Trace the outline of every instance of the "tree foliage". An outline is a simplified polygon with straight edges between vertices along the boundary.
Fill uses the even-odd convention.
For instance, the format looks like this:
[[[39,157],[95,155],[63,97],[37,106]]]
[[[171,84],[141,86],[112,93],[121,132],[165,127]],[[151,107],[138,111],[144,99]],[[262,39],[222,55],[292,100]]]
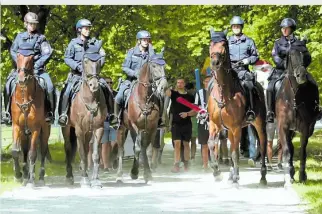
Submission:
[[[166,6],[162,5],[152,6],[112,6],[106,5],[84,6],[26,6],[21,6],[2,6],[1,13],[1,35],[7,39],[1,41],[1,64],[2,84],[13,65],[12,60],[8,51],[17,33],[25,30],[23,24],[23,16],[29,11],[36,12],[40,19],[39,30],[44,33],[54,50],[53,57],[47,65],[47,69],[56,85],[61,85],[66,78],[69,70],[63,59],[64,52],[70,40],[76,36],[75,24],[79,18],[86,18],[92,21],[94,25],[92,35],[103,40],[106,53],[106,63],[103,70],[103,74],[111,77],[115,80],[122,75],[121,66],[127,50],[135,45],[135,36],[138,30],[145,29],[151,32],[154,47],[158,52],[164,46],[168,77],[172,80],[181,76],[193,81],[194,77],[193,69],[197,68],[201,69],[205,60],[208,56],[209,30],[211,26],[219,30],[229,28],[229,22],[233,15],[240,15],[245,21],[244,33],[255,40],[261,58],[272,62],[271,53],[274,41],[281,36],[279,24],[284,17],[292,17],[298,24],[297,36],[302,37],[306,34],[309,39],[308,47],[313,57],[309,70],[320,85],[322,81],[322,63],[322,6],[316,6],[214,6],[210,5],[204,6]]]

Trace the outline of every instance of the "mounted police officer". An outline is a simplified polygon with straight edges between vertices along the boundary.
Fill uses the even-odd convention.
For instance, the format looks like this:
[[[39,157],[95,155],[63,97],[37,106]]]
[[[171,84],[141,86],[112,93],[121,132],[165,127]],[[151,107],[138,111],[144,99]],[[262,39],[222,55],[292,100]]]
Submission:
[[[237,72],[239,79],[243,81],[243,85],[248,89],[249,103],[250,110],[246,111],[247,121],[253,121],[255,118],[255,114],[253,110],[254,108],[253,94],[254,82],[254,77],[253,73],[249,71],[249,65],[255,64],[259,58],[259,56],[254,40],[246,36],[242,32],[244,26],[244,22],[242,18],[238,16],[234,16],[230,22],[231,27],[234,35],[230,37],[228,41],[229,45],[230,58],[232,65],[233,69]]]
[[[144,63],[148,61],[151,56],[155,55],[155,52],[150,42],[151,36],[149,32],[145,30],[142,30],[137,33],[136,37],[137,41],[137,45],[133,48],[128,51],[124,62],[122,65],[122,70],[126,73],[127,77],[125,81],[123,81],[117,94],[115,98],[115,102],[114,111],[115,117],[111,124],[114,125],[118,123],[118,117],[121,109],[126,101],[126,96],[128,96],[129,90],[131,86],[132,81],[137,79],[141,68],[144,64]]]
[[[268,79],[270,81],[266,92],[267,96],[267,122],[273,123],[274,121],[273,104],[274,106],[274,88],[278,85],[282,83],[280,78],[284,72],[286,68],[286,62],[287,54],[291,47],[303,50],[302,52],[303,56],[303,65],[306,69],[310,65],[311,61],[311,57],[309,52],[306,47],[306,42],[298,40],[293,33],[296,29],[296,22],[290,18],[286,18],[282,20],[280,25],[282,33],[281,38],[275,41],[272,53],[273,59],[276,67],[273,71]],[[318,109],[319,101],[318,88],[317,84],[309,72],[308,75],[308,81],[315,85],[317,90],[315,91],[316,95],[316,109]]]
[[[46,39],[44,35],[40,34],[37,30],[37,25],[39,22],[37,14],[32,12],[28,12],[24,18],[24,26],[26,27],[27,31],[17,35],[11,47],[10,53],[16,64],[17,62],[17,55],[19,52],[24,53],[22,52],[34,53],[33,61],[34,59],[34,74],[40,78],[45,84],[46,98],[48,102],[46,102],[46,108],[47,112],[46,117],[46,122],[53,122],[55,113],[55,91],[54,86],[49,75],[45,70],[45,66],[48,62],[52,54],[52,49],[49,43]],[[17,74],[16,70],[12,70],[14,71],[8,76],[4,92],[4,99],[6,107],[6,112],[3,113],[2,118],[2,122],[6,123],[7,125],[11,125],[10,107],[12,90],[14,87],[15,81]]]
[[[102,47],[102,41],[95,38],[90,38],[90,32],[92,24],[89,20],[85,19],[80,19],[76,24],[77,38],[72,39],[67,48],[65,54],[64,60],[67,65],[71,68],[67,81],[63,90],[62,89],[59,105],[59,114],[60,114],[58,122],[62,126],[66,125],[67,123],[68,116],[67,116],[72,96],[72,93],[75,89],[77,85],[80,81],[83,70],[82,62],[84,54],[86,49],[96,50],[100,56],[100,62],[102,67],[105,62],[105,52]],[[108,93],[110,92],[109,87],[104,79],[100,77],[99,82],[100,84],[105,96],[106,103],[108,103]]]

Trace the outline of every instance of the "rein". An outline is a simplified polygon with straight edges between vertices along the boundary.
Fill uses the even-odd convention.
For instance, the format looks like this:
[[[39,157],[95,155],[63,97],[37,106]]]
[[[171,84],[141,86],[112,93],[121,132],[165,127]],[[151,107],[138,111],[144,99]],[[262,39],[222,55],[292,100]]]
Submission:
[[[32,79],[35,78],[34,75],[30,74],[27,74],[24,78],[24,80],[21,84],[21,82],[17,80],[16,83],[19,84],[22,98],[22,103],[19,103],[16,98],[16,92],[15,95],[15,102],[16,104],[20,109],[24,115],[24,132],[27,136],[31,134],[31,132],[28,126],[27,121],[29,112],[28,111],[34,99],[35,94],[37,94],[37,89],[36,82],[34,82],[35,84],[35,91],[32,97],[34,97],[30,100],[27,100],[26,103],[24,98],[25,94],[25,91],[27,86],[23,83],[27,82]],[[17,71],[21,70],[22,71],[26,72],[30,71],[29,72],[33,71],[32,69],[28,69],[24,67],[20,68],[18,68]]]
[[[151,113],[153,108],[155,104],[154,102],[150,102],[153,96],[153,95],[158,96],[157,91],[157,87],[161,80],[166,79],[166,77],[165,75],[160,77],[156,79],[154,77],[150,71],[150,67],[148,63],[148,70],[149,74],[152,76],[152,82],[150,82],[150,77],[148,82],[144,82],[139,80],[138,83],[143,85],[146,88],[152,87],[152,92],[149,96],[149,93],[145,98],[145,103],[142,109],[141,105],[137,99],[137,96],[134,96],[134,99],[137,105],[140,109],[145,118],[145,128],[144,132],[146,132],[147,128],[147,116]]]

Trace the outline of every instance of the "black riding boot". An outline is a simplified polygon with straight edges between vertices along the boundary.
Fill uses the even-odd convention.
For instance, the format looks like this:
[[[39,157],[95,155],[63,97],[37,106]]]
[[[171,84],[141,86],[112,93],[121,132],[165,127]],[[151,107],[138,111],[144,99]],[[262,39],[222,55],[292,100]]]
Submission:
[[[249,110],[246,112],[247,122],[252,122],[254,120],[255,120],[256,115],[255,117],[254,106],[253,93],[251,89],[247,90],[249,91],[249,105],[250,103]]]
[[[274,123],[274,117],[275,117],[274,113],[272,109],[273,103],[273,92],[272,92],[268,90],[266,91],[267,103],[267,117],[266,119],[268,123]]]
[[[53,91],[49,93],[48,91],[48,95],[47,97],[49,106],[47,107],[49,107],[47,111],[46,118],[46,122],[49,123],[53,124],[55,120],[55,111],[56,103],[56,99],[55,88]]]
[[[164,98],[159,98],[161,99],[160,104],[160,108],[159,113],[160,115],[158,116],[160,116],[158,124],[158,127],[161,128],[165,127],[166,115],[164,113],[164,109],[163,111],[164,107]]]
[[[7,87],[4,87],[3,96],[4,96],[4,100],[5,112],[2,112],[1,119],[1,123],[3,123],[9,126],[10,125],[12,124],[11,115],[10,116],[11,108],[11,98],[10,94],[7,93],[6,88]]]
[[[114,102],[114,115],[111,121],[110,120],[110,125],[116,129],[118,129],[118,128],[120,125],[120,114],[121,108],[120,104],[119,104],[116,102]]]
[[[68,114],[67,116],[69,105],[69,96],[65,95],[67,94],[62,94],[60,100],[59,107],[60,105],[60,113],[59,111],[60,115],[58,121],[58,122],[60,126],[64,126],[67,125],[68,119]]]

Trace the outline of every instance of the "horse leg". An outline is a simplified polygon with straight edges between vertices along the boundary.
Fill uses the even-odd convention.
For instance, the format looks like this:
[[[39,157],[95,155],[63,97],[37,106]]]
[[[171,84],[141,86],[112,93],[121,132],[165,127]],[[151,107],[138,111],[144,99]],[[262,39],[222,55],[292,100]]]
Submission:
[[[123,183],[123,170],[122,166],[124,151],[124,145],[125,139],[127,132],[124,127],[121,126],[118,130],[117,132],[117,136],[118,152],[118,165],[117,176],[116,181],[119,183]]]
[[[48,148],[48,141],[50,134],[50,125],[46,124],[45,123],[41,129],[40,135],[39,137],[40,141],[41,157],[41,163],[39,175],[39,184],[42,186],[46,185],[45,184],[44,178],[45,174],[45,161],[47,156]]]
[[[26,135],[23,135],[24,137],[21,138],[21,145],[23,153],[23,165],[22,170],[23,168],[23,186],[24,186],[28,183],[29,173],[28,156],[29,146],[29,142],[28,142],[26,137],[25,136]]]
[[[64,139],[65,158],[66,164],[66,183],[71,185],[74,184],[74,179],[72,169],[72,148],[72,144],[70,136],[72,133],[72,131],[74,135],[75,129],[71,130],[71,127],[69,126],[64,126],[66,127],[62,127],[62,132]]]
[[[40,132],[40,128],[37,128],[39,129],[33,131],[31,135],[31,139],[30,146],[28,154],[29,168],[29,179],[27,185],[27,187],[33,188],[35,185],[35,163],[37,156],[37,142]]]
[[[232,177],[232,181],[234,186],[238,187],[239,173],[239,144],[241,137],[241,128],[238,128],[232,131],[229,131],[228,136],[229,134],[229,138],[232,144],[231,145],[231,154],[233,165],[232,170],[231,168]]]
[[[155,137],[151,138],[152,140],[152,141],[150,145],[152,151],[151,164],[150,166],[153,172],[156,172],[156,169],[158,165],[158,160],[160,149],[161,144],[160,140],[161,141],[160,137],[162,136],[162,130],[157,130],[155,134]]]
[[[140,149],[141,147],[139,146],[141,137],[141,133],[137,134],[137,130],[136,126],[133,125],[134,128],[135,126],[135,130],[132,130],[130,131],[132,139],[134,143],[134,158],[132,167],[130,175],[132,180],[134,180],[138,179],[139,169],[139,157],[141,149]]]
[[[19,162],[19,155],[20,149],[19,140],[22,142],[22,139],[20,139],[19,138],[20,129],[18,125],[14,124],[13,129],[13,138],[14,138],[12,146],[12,155],[14,162],[14,167],[15,175],[14,177],[15,181],[20,182],[22,182],[22,175]]]
[[[213,176],[215,177],[215,181],[219,181],[222,180],[221,173],[218,162],[218,153],[218,134],[216,134],[216,130],[215,125],[211,120],[209,123],[209,131],[208,146],[210,153],[210,165],[213,170]],[[217,151],[215,151],[216,149]]]
[[[290,167],[289,168],[290,159],[289,142],[288,144],[289,136],[289,128],[283,125],[284,124],[279,124],[279,134],[280,140],[282,147],[283,151],[283,155],[284,181],[284,187],[287,188],[291,186]],[[280,120],[279,123],[281,123]]]
[[[300,157],[300,165],[299,178],[299,182],[304,183],[306,182],[307,178],[306,169],[305,171],[306,165],[306,160],[307,156],[306,149],[308,143],[309,133],[308,135],[308,130],[304,130],[306,131],[301,134],[300,142],[301,140]]]
[[[80,167],[81,165],[81,177],[82,175],[81,181],[80,183],[81,187],[90,187],[90,184],[87,172],[87,153],[85,149],[85,137],[83,132],[78,128],[76,128],[76,133],[78,146],[78,150],[80,155],[81,162]]]
[[[267,185],[267,182],[266,177],[267,171],[265,162],[267,147],[267,136],[266,129],[265,118],[260,118],[258,115],[255,120],[253,124],[258,134],[260,142],[261,161],[262,162],[261,171],[261,175],[260,184],[263,185]]]
[[[93,162],[93,171],[91,185],[92,187],[96,187],[101,188],[102,186],[98,176],[99,174],[99,146],[101,142],[101,137],[102,139],[104,128],[103,130],[103,127],[98,129],[93,133],[94,140],[93,145],[93,152],[92,156]]]
[[[144,177],[145,183],[149,183],[147,182],[152,179],[151,171],[150,168],[147,155],[147,151],[146,151],[148,146],[149,146],[151,139],[152,136],[145,132],[142,132],[141,145],[142,150],[142,154],[144,165]]]
[[[289,162],[290,172],[291,183],[295,182],[294,181],[295,169],[293,163],[294,150],[294,146],[292,142],[293,136],[294,138],[295,132],[293,131],[289,131],[289,138],[287,144],[288,142],[288,146],[290,153],[290,158]]]

